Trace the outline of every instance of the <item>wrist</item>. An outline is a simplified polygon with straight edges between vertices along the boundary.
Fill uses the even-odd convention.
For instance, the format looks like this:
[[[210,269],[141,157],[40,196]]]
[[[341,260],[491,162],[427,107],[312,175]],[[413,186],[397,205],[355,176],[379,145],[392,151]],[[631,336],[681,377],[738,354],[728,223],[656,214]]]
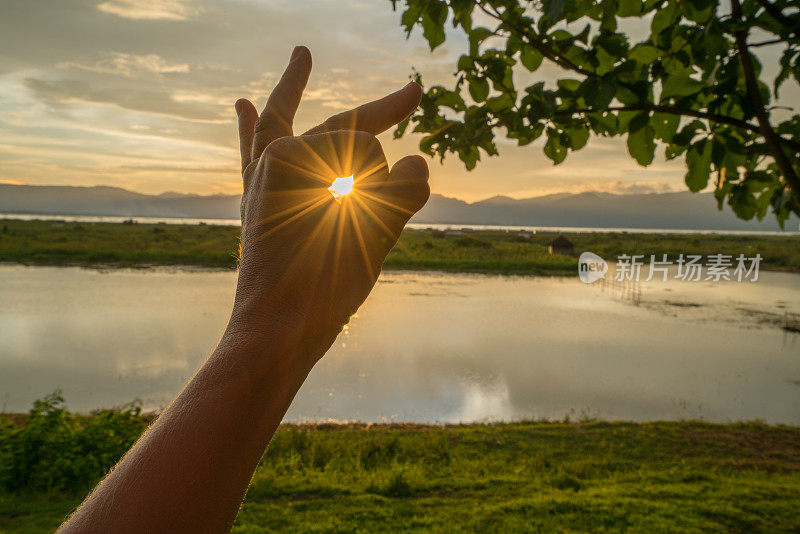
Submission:
[[[241,354],[243,358],[264,362],[278,357],[286,363],[308,372],[325,353],[335,340],[338,332],[323,333],[322,329],[312,328],[304,317],[289,312],[278,314],[264,314],[261,310],[235,306],[221,341],[220,345],[236,346],[236,352]]]

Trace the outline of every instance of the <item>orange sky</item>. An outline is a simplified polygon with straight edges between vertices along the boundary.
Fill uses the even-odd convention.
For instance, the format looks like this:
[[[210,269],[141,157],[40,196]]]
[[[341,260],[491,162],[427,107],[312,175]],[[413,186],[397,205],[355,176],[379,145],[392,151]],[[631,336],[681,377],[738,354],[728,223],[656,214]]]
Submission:
[[[35,184],[115,185],[142,192],[236,193],[240,190],[233,104],[238,97],[249,97],[260,107],[296,44],[309,45],[316,64],[295,127],[300,132],[331,115],[405,85],[413,65],[428,83],[452,84],[455,61],[464,49],[464,39],[454,32],[433,54],[417,31],[407,41],[388,0],[216,0],[203,2],[190,0],[0,0],[0,181]],[[540,141],[522,149],[501,140],[501,157],[484,160],[475,171],[467,173],[456,159],[432,164],[432,191],[473,201],[498,194],[521,197],[564,191],[597,190],[623,192],[682,190],[683,162],[665,162],[661,155],[645,170],[628,157],[623,140],[594,140],[557,167],[543,156]],[[415,137],[393,141],[389,132],[381,137],[390,161],[418,150]],[[551,82],[559,73],[552,67],[535,75]]]

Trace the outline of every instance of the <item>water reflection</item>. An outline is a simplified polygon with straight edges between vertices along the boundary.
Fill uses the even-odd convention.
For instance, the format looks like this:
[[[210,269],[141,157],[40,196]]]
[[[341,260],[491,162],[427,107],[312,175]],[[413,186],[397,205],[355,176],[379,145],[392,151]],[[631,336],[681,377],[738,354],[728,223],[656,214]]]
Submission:
[[[373,294],[303,386],[286,418],[293,420],[456,421],[593,416],[605,418],[644,419],[702,418],[721,421],[759,418],[774,422],[800,424],[800,336],[783,331],[774,322],[754,319],[753,311],[775,318],[784,312],[800,313],[800,275],[762,272],[758,284],[651,284],[644,288],[639,307],[573,279],[517,278],[422,273],[384,273]],[[149,408],[165,405],[200,364],[221,333],[230,310],[235,279],[233,272],[159,270],[102,272],[73,268],[38,268],[4,266],[0,268],[0,396],[7,411],[27,410],[33,399],[61,387],[71,408],[82,410],[121,403],[140,396]],[[690,302],[698,306],[679,306],[674,302]]]

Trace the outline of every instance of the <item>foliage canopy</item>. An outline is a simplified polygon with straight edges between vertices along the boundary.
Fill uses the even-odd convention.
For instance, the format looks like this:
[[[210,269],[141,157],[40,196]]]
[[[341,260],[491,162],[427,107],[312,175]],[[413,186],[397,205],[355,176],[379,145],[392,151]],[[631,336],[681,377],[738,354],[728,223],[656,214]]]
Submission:
[[[717,0],[405,0],[401,23],[408,34],[418,25],[432,50],[445,42],[447,21],[468,37],[468,50],[458,59],[453,88],[438,85],[428,88],[417,113],[399,125],[395,137],[404,135],[412,123],[414,132],[425,133],[419,148],[430,155],[456,154],[472,170],[483,154],[498,155],[495,136],[502,132],[522,147],[545,135],[544,153],[557,165],[571,152],[585,147],[591,134],[604,137],[627,136],[627,151],[640,165],[648,166],[661,146],[667,159],[686,158],[686,186],[696,193],[712,183],[721,210],[726,201],[741,219],[762,218],[770,207],[781,225],[791,213],[800,214],[800,115],[774,104],[783,85],[800,83],[800,0],[733,0],[724,5]],[[753,50],[768,46],[780,55],[780,70],[774,81],[762,81],[762,65]],[[533,73],[548,63],[561,70],[555,87],[540,81],[520,87],[520,68]],[[624,29],[639,19],[647,37],[636,43]]]

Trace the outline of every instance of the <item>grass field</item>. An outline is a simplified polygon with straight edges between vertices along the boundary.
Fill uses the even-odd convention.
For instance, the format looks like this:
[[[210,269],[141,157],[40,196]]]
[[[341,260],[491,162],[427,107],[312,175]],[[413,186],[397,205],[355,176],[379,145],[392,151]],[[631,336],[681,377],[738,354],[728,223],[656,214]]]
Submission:
[[[282,425],[257,469],[233,532],[371,532],[386,531],[507,532],[524,531],[563,532],[797,532],[800,527],[800,428],[749,423],[720,425],[697,422],[612,423],[587,421],[438,426],[412,425]],[[85,492],[149,422],[136,412],[106,411],[89,418],[52,407],[31,417],[0,418],[3,444],[0,451],[0,531],[8,534],[50,532],[77,506]]]
[[[239,228],[230,226],[102,223],[59,223],[51,221],[0,220],[0,261],[28,264],[133,267],[157,265],[183,265],[216,268],[236,268]],[[386,260],[385,268],[394,269],[534,275],[571,275],[576,272],[577,258],[547,253],[546,244],[556,236],[552,233],[537,233],[526,239],[518,232],[483,231],[445,237],[429,230],[406,230]],[[621,254],[669,255],[672,260],[679,254],[744,254],[751,257],[758,253],[764,258],[760,268],[800,272],[800,236],[746,236],[610,233],[563,234],[576,244],[576,252],[591,251],[611,261]]]

